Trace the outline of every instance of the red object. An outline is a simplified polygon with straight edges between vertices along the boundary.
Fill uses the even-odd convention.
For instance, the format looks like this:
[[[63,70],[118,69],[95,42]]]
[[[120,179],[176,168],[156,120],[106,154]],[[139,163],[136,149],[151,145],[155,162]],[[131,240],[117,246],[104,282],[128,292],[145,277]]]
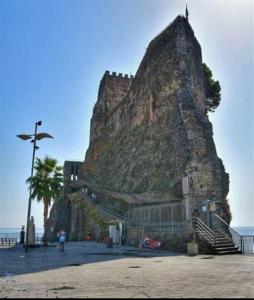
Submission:
[[[149,238],[146,238],[144,241],[144,245],[149,248],[154,249],[159,248],[160,246],[160,241],[156,240],[153,240]]]
[[[85,238],[85,240],[92,240],[92,238],[91,234],[87,234]]]
[[[160,242],[156,240],[152,240],[151,239],[150,244],[149,246],[153,249],[159,248],[160,246]]]

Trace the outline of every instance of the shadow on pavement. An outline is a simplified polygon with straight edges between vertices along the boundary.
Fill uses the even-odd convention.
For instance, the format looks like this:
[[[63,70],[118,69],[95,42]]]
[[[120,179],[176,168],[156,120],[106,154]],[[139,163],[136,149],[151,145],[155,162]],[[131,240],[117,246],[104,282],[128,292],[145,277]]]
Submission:
[[[27,254],[21,245],[5,249],[0,249],[0,277],[9,277],[15,275],[38,272],[67,267],[78,267],[87,264],[126,258],[126,257],[141,258],[148,258],[166,256],[177,256],[182,254],[169,252],[161,250],[150,250],[146,249],[140,252],[137,248],[125,246],[113,246],[113,248],[107,248],[106,244],[89,241],[82,242],[67,242],[65,245],[65,251],[60,253],[58,244],[55,244],[55,247],[48,247],[30,248]]]

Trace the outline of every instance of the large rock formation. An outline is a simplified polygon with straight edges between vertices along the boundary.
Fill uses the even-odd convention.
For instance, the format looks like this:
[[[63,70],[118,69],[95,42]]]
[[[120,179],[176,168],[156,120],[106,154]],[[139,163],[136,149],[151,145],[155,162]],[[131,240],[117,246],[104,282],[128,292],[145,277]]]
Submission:
[[[84,171],[86,180],[100,185],[107,189],[128,193],[140,194],[144,193],[163,192],[166,198],[182,198],[182,178],[188,175],[190,184],[190,196],[192,200],[192,207],[200,207],[202,201],[206,199],[212,199],[223,203],[228,192],[228,175],[225,171],[222,162],[217,156],[213,138],[212,126],[208,118],[206,111],[207,102],[205,98],[201,48],[188,21],[182,16],[178,16],[170,26],[152,40],[134,78],[124,78],[120,75],[105,73],[100,84],[98,99],[95,105],[91,125],[90,144],[86,154]]]
[[[225,217],[228,212],[225,201],[228,191],[229,181],[222,162],[217,155],[213,139],[212,127],[207,115],[207,100],[205,96],[201,48],[187,19],[180,15],[168,27],[151,41],[135,76],[131,77],[106,71],[100,83],[98,98],[94,108],[90,131],[90,143],[84,163],[66,162],[65,167],[65,176],[66,180],[63,199],[53,206],[48,226],[56,229],[51,230],[53,236],[60,227],[64,227],[69,232],[69,236],[82,236],[84,221],[77,208],[77,204],[71,202],[69,194],[74,191],[71,186],[76,179],[81,180],[90,190],[94,190],[101,200],[108,204],[128,211],[136,202],[141,205],[177,201],[180,206],[174,210],[177,218],[177,211],[183,206],[182,178],[187,178],[189,183],[188,206],[190,214],[196,209],[200,210],[208,198],[217,202],[217,213]],[[178,215],[184,216],[184,208]]]

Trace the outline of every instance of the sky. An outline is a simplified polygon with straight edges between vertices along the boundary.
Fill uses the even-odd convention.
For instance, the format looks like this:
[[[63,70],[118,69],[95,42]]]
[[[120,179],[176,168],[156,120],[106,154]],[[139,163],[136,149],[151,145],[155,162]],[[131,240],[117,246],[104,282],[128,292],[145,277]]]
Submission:
[[[213,125],[214,136],[217,152],[230,176],[230,191],[228,197],[233,217],[231,225],[236,226],[254,226],[254,200],[252,187],[254,183],[254,37],[254,1],[242,0],[195,0],[189,1],[171,0],[0,0],[0,7],[0,227],[19,227],[26,223],[28,199],[28,188],[25,182],[31,171],[32,144],[18,139],[16,135],[22,133],[33,133],[35,121],[43,120],[39,132],[49,132],[55,139],[46,139],[38,142],[39,150],[35,153],[42,159],[46,154],[58,159],[60,166],[66,160],[83,160],[89,143],[89,133],[93,107],[96,101],[100,79],[106,70],[120,72],[134,75],[151,39],[169,24],[179,14],[184,14],[187,1],[189,12],[189,21],[202,48],[203,61],[210,67],[216,80],[219,80],[222,88],[222,98],[220,106],[209,117]],[[33,201],[31,213],[35,219],[35,226],[42,227],[43,222],[43,206]]]

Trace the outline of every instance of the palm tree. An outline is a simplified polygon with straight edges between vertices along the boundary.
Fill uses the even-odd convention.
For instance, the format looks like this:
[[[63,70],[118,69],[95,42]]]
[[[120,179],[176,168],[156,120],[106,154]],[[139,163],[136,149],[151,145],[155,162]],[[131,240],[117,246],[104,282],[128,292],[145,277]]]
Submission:
[[[31,199],[37,198],[37,201],[40,202],[42,201],[44,205],[44,235],[43,237],[44,245],[47,246],[47,227],[48,211],[52,201],[59,197],[63,181],[62,167],[57,166],[57,160],[53,159],[47,156],[43,160],[36,158],[35,166],[34,167],[35,171],[35,175],[33,177],[29,177],[26,182],[31,185],[32,191],[31,195]]]

